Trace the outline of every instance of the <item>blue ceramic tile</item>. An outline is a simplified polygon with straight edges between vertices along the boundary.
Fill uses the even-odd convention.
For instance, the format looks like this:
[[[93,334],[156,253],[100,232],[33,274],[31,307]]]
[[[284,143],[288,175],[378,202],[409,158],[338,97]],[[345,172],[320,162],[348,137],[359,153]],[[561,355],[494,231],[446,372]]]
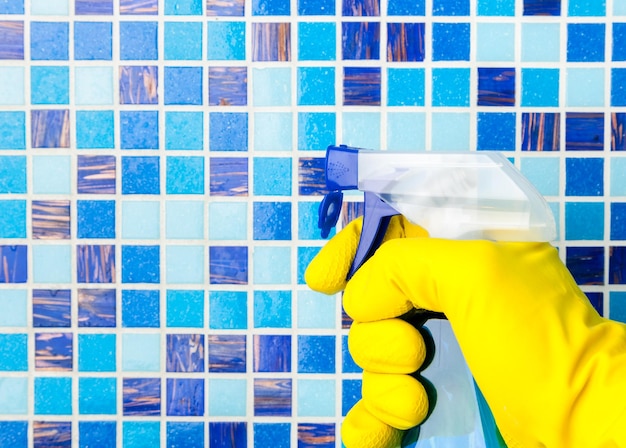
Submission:
[[[117,399],[117,383],[116,378],[90,377],[80,377],[78,390],[79,392],[79,414],[84,415],[113,415],[116,413]]]
[[[470,55],[470,23],[432,23],[432,57],[433,61],[469,61]]]
[[[305,285],[304,276],[306,269],[316,255],[319,251],[319,247],[297,247],[297,281],[299,285]]]
[[[291,251],[289,247],[279,247],[257,246],[253,254],[254,270],[254,284],[260,285],[277,284],[289,284],[291,281]]]
[[[0,21],[0,60],[24,60],[24,21]]]
[[[566,169],[565,196],[603,196],[604,160],[600,158],[566,158]]]
[[[436,107],[468,107],[470,102],[470,70],[467,68],[433,68],[432,73],[432,105]]]
[[[568,112],[566,115],[566,132],[565,137],[566,141],[565,150],[578,150],[582,151],[591,150],[601,151],[604,146],[604,114],[599,112],[582,113],[574,112]]]
[[[380,0],[342,0],[342,16],[380,16]]]
[[[121,235],[122,239],[137,239],[152,240],[160,238],[160,204],[156,201],[148,201],[144,199],[139,201],[122,201],[121,206]]]
[[[77,279],[78,283],[114,283],[116,279],[115,250],[115,246],[111,245],[79,245],[76,247]]]
[[[72,278],[71,265],[71,247],[68,245],[37,245],[32,247],[33,261],[33,280],[37,283],[70,283]]]
[[[27,295],[27,291],[22,289],[0,290],[0,326],[5,327],[25,327],[28,325],[27,314],[27,304],[28,300]],[[32,292],[34,294],[36,290]]]
[[[560,25],[557,23],[522,23],[521,50],[521,57],[522,61],[535,62],[558,62],[560,59]]]
[[[387,149],[391,151],[421,151],[426,149],[425,137],[426,133],[426,116],[422,113],[400,112],[395,112],[387,114]]]
[[[0,14],[24,14],[24,0],[0,0]]]
[[[12,194],[26,193],[26,156],[0,156],[0,194]]]
[[[122,245],[122,283],[160,283],[160,246],[148,246]]]
[[[203,2],[200,0],[165,0],[164,11],[166,15],[201,15],[203,11]]]
[[[622,182],[626,175],[626,159],[620,158],[616,158],[611,160],[611,167],[610,192],[611,196],[626,196],[626,183]]]
[[[626,61],[626,23],[613,23],[612,28],[612,61]]]
[[[335,113],[323,112],[318,113],[314,112],[300,112],[298,115],[298,150],[323,150],[336,141],[336,118]]]
[[[323,423],[298,423],[298,448],[334,448],[336,441],[335,428],[335,424]]]
[[[211,106],[243,106],[247,105],[247,96],[248,76],[246,67],[209,67],[209,73],[208,77],[209,83],[209,100],[208,104]]]
[[[325,175],[325,158],[305,157],[301,157],[298,164],[299,168],[299,194],[304,196],[319,195],[323,195],[327,193]]]
[[[124,448],[139,448],[149,446],[156,446],[160,444],[160,422],[156,421],[125,421],[122,423],[123,427],[123,434],[122,438]]]
[[[604,240],[604,204],[592,202],[567,202],[565,205],[565,240]]]
[[[69,110],[63,110],[56,109],[54,110],[31,110],[31,143],[33,148],[69,148],[70,144],[70,123]],[[14,144],[18,144],[17,140]]]
[[[211,202],[209,205],[209,216],[208,220],[209,236],[209,240],[245,240],[247,237],[248,207],[246,203],[220,202]]]
[[[33,424],[33,442],[35,448],[43,448],[51,446],[62,448],[71,448],[72,432],[72,423],[63,421],[61,422],[57,421],[53,422],[35,421]]]
[[[78,327],[116,327],[116,289],[78,289]]]
[[[212,151],[248,151],[248,117],[247,113],[239,112],[228,113],[214,112],[209,114],[209,149]]]
[[[291,106],[291,69],[283,67],[270,67],[266,68],[252,68],[252,77],[253,81],[252,86],[253,102],[255,106]]]
[[[22,112],[12,112],[4,111],[0,113],[0,149],[26,149],[25,126],[25,114]]]
[[[423,106],[425,95],[425,74],[423,69],[387,68],[387,106]]]
[[[78,334],[78,370],[81,372],[116,372],[116,334]]]
[[[122,159],[122,194],[126,195],[139,194],[143,194],[156,195],[160,194],[160,165],[158,156],[124,156]]]
[[[291,202],[254,202],[253,207],[253,240],[291,240]]]
[[[603,62],[605,59],[605,24],[592,24],[586,23],[584,24],[568,24],[567,29],[567,62]]]
[[[603,293],[593,292],[587,292],[586,295],[589,300],[590,303],[598,313],[598,314],[603,315],[604,303],[604,295]]]
[[[204,448],[204,431],[205,433],[204,423],[200,422],[176,422],[168,421],[166,427],[166,446],[169,448],[182,447],[182,446],[190,448]]]
[[[335,299],[312,291],[298,291],[297,320],[297,328],[316,328],[320,329],[325,328],[330,329],[335,328],[336,320],[336,303]]]
[[[484,150],[515,151],[515,134],[516,114],[512,113],[478,113],[477,122],[477,150]]]
[[[248,162],[247,158],[220,158],[214,157],[210,159],[210,192],[211,196],[225,196],[229,197],[238,196],[247,196],[249,188],[248,171]]]
[[[328,61],[336,60],[336,24],[332,22],[298,22],[298,60],[303,61],[307,60]],[[305,0],[300,0],[300,3],[309,3]],[[334,1],[332,7],[334,9]]]
[[[335,0],[298,0],[298,15],[335,15]]]
[[[286,16],[290,15],[290,0],[252,0],[251,7],[252,14],[255,16]]]
[[[212,416],[221,417],[238,417],[243,418],[246,416],[247,388],[247,383],[245,379],[231,379],[213,378],[209,380],[208,414]],[[216,433],[212,434],[210,429],[209,435],[214,446],[224,446],[216,443],[224,443],[223,437],[226,435],[221,433],[219,428],[215,428]],[[235,443],[235,437],[239,438],[239,443],[243,442],[242,446],[246,445],[246,439],[241,440],[241,434],[230,434],[231,443]]]
[[[251,48],[253,61],[291,61],[291,23],[263,23],[252,23],[252,46]]]
[[[116,435],[117,431],[116,422],[112,421],[81,421],[78,426],[79,432],[79,448],[87,448],[97,446],[100,448],[116,448]]]
[[[166,247],[166,270],[165,275],[167,284],[183,284],[187,285],[196,284],[201,284],[204,282],[205,270],[204,262],[205,256],[205,250],[203,246],[192,246],[186,245],[184,246],[172,245]]]
[[[74,60],[112,60],[112,22],[77,22],[74,23]]]
[[[206,12],[207,16],[228,16],[226,17],[236,16],[240,17],[244,16],[245,8],[245,0],[206,0]]]
[[[515,25],[511,23],[478,23],[476,33],[476,61],[515,61]]]
[[[167,290],[166,303],[166,323],[167,327],[195,328],[200,328],[204,327],[205,306],[204,303],[204,292],[199,290]]]
[[[559,104],[559,69],[528,69],[524,68],[522,71],[521,106],[538,107],[557,107]]]
[[[207,47],[207,55],[209,60],[245,60],[246,54],[245,42],[246,34],[245,22],[236,22],[222,21],[216,22],[210,21],[207,26],[207,34],[208,38]]]
[[[372,67],[344,67],[343,104],[346,106],[379,106],[381,103],[381,69]]]
[[[247,294],[242,291],[209,291],[209,329],[245,329],[248,327],[247,322]],[[209,351],[211,348],[211,343],[209,338]],[[212,365],[210,359],[208,364]]]
[[[92,111],[80,110],[76,112],[76,145],[77,149],[113,149],[114,145],[115,123],[113,111]]]
[[[599,285],[604,284],[604,260],[605,256],[603,247],[566,247],[566,264],[578,285]]]
[[[204,203],[201,201],[166,201],[166,237],[169,239],[202,239],[204,236]]]
[[[380,145],[381,137],[381,112],[373,108],[373,112],[343,112],[342,117],[343,125],[342,123],[343,144],[356,147],[372,149],[381,149]]]
[[[35,340],[35,371],[72,371],[73,365],[73,346],[72,333],[36,333],[34,338]],[[20,356],[20,352],[14,348],[12,351],[12,356]],[[7,357],[4,362],[11,360],[11,357]],[[3,343],[3,347],[8,347]],[[24,366],[25,371],[27,366]]]
[[[298,373],[335,373],[335,336],[320,336],[298,335],[297,341],[298,345],[297,349],[298,353]]]
[[[219,448],[231,445],[240,448],[247,448],[247,422],[209,422],[209,448]]]
[[[202,67],[165,67],[164,82],[165,85],[164,104],[169,105],[202,105]]]
[[[569,0],[568,3],[568,16],[605,16],[606,12],[606,4],[605,0],[596,1],[588,0]]]
[[[619,247],[613,246],[609,248],[609,284],[626,284],[626,247]],[[610,300],[613,300],[612,295]]]
[[[516,73],[515,68],[478,68],[478,106],[514,106],[516,101],[515,99],[516,93],[515,89]]]
[[[180,378],[167,378],[167,384],[166,411],[168,416],[203,416],[205,412],[204,406],[205,386],[203,379]]]
[[[164,60],[202,60],[202,23],[198,22],[165,22],[164,33]]]
[[[113,15],[113,0],[75,0],[75,15]]]
[[[527,151],[558,151],[560,147],[560,115],[556,113],[523,113],[521,126],[522,138],[522,150]]]
[[[297,95],[298,101],[298,105],[335,105],[335,69],[331,67],[298,67],[298,91]]]
[[[298,239],[303,240],[316,240],[321,238],[320,231],[317,224],[318,218],[319,202],[301,201],[298,204]]]
[[[248,283],[248,247],[242,246],[209,246],[209,262],[210,284],[236,284],[240,285]]]
[[[626,240],[626,203],[611,203],[610,209],[611,215],[611,226],[610,235],[612,240]]]
[[[159,328],[160,324],[160,294],[158,290],[123,290],[121,298],[122,318],[122,326],[127,328],[132,327],[155,328]]]
[[[165,148],[168,150],[202,150],[204,147],[204,112],[171,112],[167,111],[165,117]]]
[[[611,69],[611,106],[626,106],[626,91],[624,88],[624,84],[626,81],[626,69]]]
[[[158,378],[124,378],[123,383],[123,412],[124,416],[159,416],[161,408],[161,380]]]
[[[28,448],[28,422],[24,421],[4,421],[0,423],[0,445],[3,446],[18,448]],[[0,3],[0,8],[2,8],[2,3]]]
[[[292,415],[292,379],[264,379],[254,379],[254,416],[277,417],[288,417]]]
[[[291,112],[256,112],[254,115],[255,126],[254,127],[254,151],[291,151],[292,147],[293,121],[293,116]]]
[[[71,326],[71,290],[53,290],[33,289],[32,305],[33,327],[63,327],[67,328]]]
[[[77,234],[78,238],[115,238],[115,201],[105,201],[77,200],[77,213],[78,217],[77,224]]]
[[[342,22],[342,59],[347,60],[377,60],[380,56],[380,23],[376,22]]]
[[[78,155],[78,162],[77,191],[80,194],[115,194],[116,186],[116,169],[115,165],[116,161],[114,156],[82,156]]]
[[[613,112],[611,115],[611,151],[619,151],[626,150],[626,113]]]
[[[0,210],[4,211],[0,218],[0,238],[26,238],[26,200],[0,200]]]
[[[539,159],[535,158],[523,158],[521,161],[521,172],[539,191],[542,195],[549,196],[558,196],[559,192],[560,178],[560,162],[558,158],[552,157],[543,157]]]
[[[113,72],[112,67],[76,67],[74,70],[74,101],[76,105],[107,105],[112,106],[114,102]]]
[[[292,300],[291,291],[282,290],[272,291],[259,290],[254,292],[254,328],[292,328]]]
[[[348,336],[342,336],[342,373],[361,373],[362,369],[355,363],[349,351],[348,342]]]
[[[137,15],[154,15],[158,14],[158,0],[120,0],[119,7],[120,5],[120,14]]]
[[[17,377],[13,378],[9,377],[3,377],[0,381],[1,388],[0,391],[0,409],[4,414],[17,415],[23,415],[28,413],[28,397],[27,393],[28,385],[28,379],[24,377]]]
[[[69,22],[31,22],[30,27],[30,54],[31,60],[69,60]]]
[[[245,335],[222,335],[210,334],[207,339],[208,347],[208,371],[212,373],[246,373],[246,339]],[[221,326],[215,326],[211,325],[211,328],[221,328]],[[235,328],[231,324],[230,328]]]
[[[181,157],[168,156],[166,160],[166,193],[169,194],[195,195],[204,194],[205,188],[204,176],[205,176],[204,158],[192,156],[179,156]]]
[[[254,423],[253,429],[254,435],[254,448],[264,448],[268,446],[271,446],[275,448],[290,448],[291,432],[291,424],[287,423]]]
[[[121,66],[119,70],[119,86],[120,96],[119,100],[120,104],[158,104],[158,68],[155,66]]]
[[[23,245],[0,245],[0,260],[3,266],[7,266],[7,269],[0,270],[0,283],[26,283],[28,276],[27,246]]]
[[[24,334],[0,334],[0,350],[1,354],[0,359],[0,371],[28,371],[27,336]]]
[[[121,145],[121,149],[158,149],[159,145],[159,124],[158,111],[120,111]]]
[[[158,60],[158,24],[155,22],[133,22],[121,21],[119,25],[120,27],[120,58],[123,60]]]
[[[425,23],[387,23],[387,60],[394,62],[420,62],[424,61],[425,55]]]
[[[205,349],[204,336],[200,334],[168,334],[166,340],[166,372],[205,372],[205,356],[204,358]]]
[[[561,0],[523,0],[523,15],[528,16],[559,16],[561,13]]]
[[[40,66],[31,66],[31,103],[40,105],[47,104],[69,104],[69,67]]]
[[[342,381],[342,416],[348,415],[347,413],[362,397],[361,389],[362,387],[362,382],[359,380],[351,380],[347,379]]]
[[[297,413],[299,417],[325,417],[327,418],[335,416],[335,411],[336,387],[335,380],[323,379],[301,379],[298,380],[297,403]]]
[[[161,366],[160,358],[161,356],[161,336],[157,333],[140,333],[136,334],[124,333],[122,336],[122,371],[139,372],[160,372]]]
[[[434,16],[468,16],[470,13],[470,4],[469,0],[433,0],[433,7],[432,11]]]
[[[515,0],[505,0],[497,2],[494,2],[490,0],[478,0],[477,5],[477,15],[482,16],[515,16]]]

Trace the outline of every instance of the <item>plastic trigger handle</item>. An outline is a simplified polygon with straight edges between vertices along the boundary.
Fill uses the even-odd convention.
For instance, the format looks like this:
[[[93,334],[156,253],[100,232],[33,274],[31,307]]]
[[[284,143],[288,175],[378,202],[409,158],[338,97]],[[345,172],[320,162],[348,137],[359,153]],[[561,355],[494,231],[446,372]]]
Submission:
[[[325,195],[320,204],[318,210],[318,227],[321,231],[322,238],[327,238],[332,228],[334,228],[338,221],[343,200],[343,194],[338,191],[333,191]]]

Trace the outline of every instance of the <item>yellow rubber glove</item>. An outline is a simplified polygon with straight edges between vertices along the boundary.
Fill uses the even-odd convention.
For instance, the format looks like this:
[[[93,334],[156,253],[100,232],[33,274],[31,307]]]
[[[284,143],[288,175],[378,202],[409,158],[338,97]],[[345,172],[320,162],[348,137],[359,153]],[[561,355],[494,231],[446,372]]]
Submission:
[[[486,399],[509,447],[583,448],[588,447],[626,447],[626,326],[600,317],[559,258],[557,251],[547,243],[499,243],[483,241],[454,241],[427,238],[402,218],[393,218],[386,240],[372,258],[366,262],[346,285],[345,278],[358,243],[361,223],[358,219],[336,235],[320,252],[307,269],[305,279],[312,289],[330,294],[344,290],[344,309],[356,321],[349,337],[351,354],[363,369],[363,398],[348,414],[342,428],[342,438],[348,448],[391,448],[399,445],[400,431],[420,423],[426,414],[426,395],[416,380],[406,374],[420,364],[423,356],[419,335],[397,317],[414,308],[443,312],[449,320],[469,367]]]

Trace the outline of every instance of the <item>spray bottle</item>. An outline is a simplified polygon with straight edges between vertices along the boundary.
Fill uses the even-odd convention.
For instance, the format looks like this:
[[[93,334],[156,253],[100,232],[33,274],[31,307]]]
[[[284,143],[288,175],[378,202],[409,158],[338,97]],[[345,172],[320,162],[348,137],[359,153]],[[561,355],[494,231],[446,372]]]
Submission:
[[[391,217],[401,214],[411,222],[425,228],[431,237],[451,239],[484,239],[497,241],[548,242],[556,239],[556,225],[550,208],[545,200],[526,178],[500,152],[437,153],[433,152],[401,153],[360,149],[342,146],[328,146],[326,158],[326,181],[329,191],[320,204],[318,225],[324,238],[337,223],[341,209],[344,190],[361,190],[364,194],[364,208],[362,234],[347,278],[352,277],[362,264],[370,258],[381,244]],[[456,390],[455,394],[446,393],[443,400],[439,397],[433,412],[417,431],[409,432],[402,446],[497,446],[487,440],[498,437],[488,409],[473,381],[449,324],[441,321],[428,327],[437,346],[433,360],[423,373],[433,384],[436,390]]]

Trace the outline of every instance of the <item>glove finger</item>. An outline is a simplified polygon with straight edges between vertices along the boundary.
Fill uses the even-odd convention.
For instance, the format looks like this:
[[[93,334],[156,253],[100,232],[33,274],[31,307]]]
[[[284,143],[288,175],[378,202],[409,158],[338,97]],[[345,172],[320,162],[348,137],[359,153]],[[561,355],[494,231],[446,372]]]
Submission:
[[[384,423],[369,412],[361,399],[348,413],[341,427],[341,433],[342,441],[346,448],[396,448],[401,442],[402,432]]]
[[[423,337],[417,329],[402,319],[388,319],[380,321],[365,323],[353,322],[349,333],[348,342],[349,350],[355,362],[366,371],[378,373],[388,373],[409,374],[418,370],[422,365],[426,356],[426,348]]]

